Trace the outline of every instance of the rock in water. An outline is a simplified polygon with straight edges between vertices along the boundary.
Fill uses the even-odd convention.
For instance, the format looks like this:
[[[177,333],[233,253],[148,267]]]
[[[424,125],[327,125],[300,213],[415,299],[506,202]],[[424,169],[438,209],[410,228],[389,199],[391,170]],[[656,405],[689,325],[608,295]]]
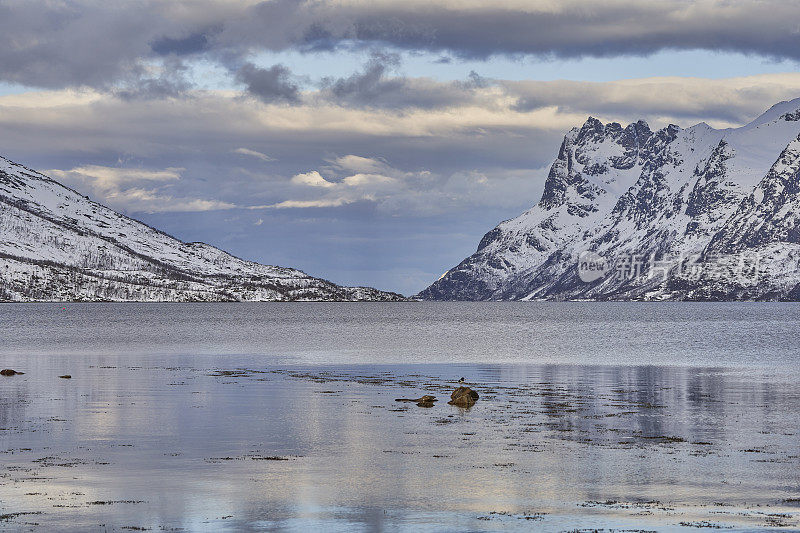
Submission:
[[[438,401],[436,397],[431,395],[425,395],[421,397],[416,399],[403,398],[399,398],[394,401],[401,402],[411,402],[415,403],[420,407],[434,407],[434,402]]]
[[[451,400],[448,404],[466,408],[473,406],[479,397],[477,392],[468,387],[460,386],[451,395]]]
[[[5,376],[11,376],[19,374],[24,374],[23,372],[19,372],[11,369],[2,369],[4,370],[0,370],[0,375]]]
[[[63,375],[59,376],[59,378],[64,379],[71,379],[72,376],[67,374],[68,375]]]

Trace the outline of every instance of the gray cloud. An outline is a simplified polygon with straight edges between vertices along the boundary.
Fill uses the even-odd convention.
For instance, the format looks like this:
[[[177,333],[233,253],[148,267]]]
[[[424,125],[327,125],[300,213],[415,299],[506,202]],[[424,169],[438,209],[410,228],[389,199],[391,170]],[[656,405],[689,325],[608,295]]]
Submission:
[[[488,84],[478,87],[475,83],[480,77],[473,72],[465,82],[440,82],[427,78],[410,78],[396,73],[401,64],[400,55],[374,51],[361,71],[344,78],[324,78],[321,82],[322,89],[318,96],[323,99],[337,104],[357,107],[366,106],[394,109],[413,107],[427,109],[449,107],[461,105],[477,98],[473,90],[477,88],[486,88]]]
[[[556,107],[563,113],[585,113],[632,121],[642,118],[657,121],[669,116],[672,121],[686,124],[702,121],[711,121],[721,125],[734,125],[749,121],[767,104],[800,96],[800,87],[796,86],[798,76],[790,74],[778,74],[720,80],[689,78],[657,78],[599,83],[563,80],[547,82],[535,81],[501,82],[507,94],[516,100],[512,108],[523,113],[543,108]]]
[[[150,62],[169,55],[201,57],[222,63],[245,60],[248,55],[260,51],[298,50],[308,52],[321,49],[391,47],[399,49],[443,53],[445,57],[489,58],[494,55],[564,57],[639,55],[660,51],[701,49],[752,54],[776,58],[800,59],[800,4],[785,1],[699,0],[680,2],[643,2],[636,0],[564,0],[560,2],[534,3],[518,0],[499,0],[495,2],[443,0],[396,2],[377,0],[373,2],[278,0],[262,2],[219,0],[150,0],[143,2],[98,2],[87,0],[60,2],[6,0],[0,4],[0,80],[47,88],[90,86],[100,89],[134,76],[142,77]],[[374,64],[351,82],[368,92],[387,74]]]
[[[263,161],[235,152],[243,147],[279,160],[269,165],[271,171],[289,176],[306,170],[301,165],[329,159],[331,155],[354,154],[385,159],[407,169],[409,160],[431,170],[507,165],[512,168],[539,167],[553,156],[551,146],[540,142],[546,138],[555,145],[567,129],[582,122],[590,114],[609,120],[632,121],[643,117],[658,126],[672,121],[686,126],[702,120],[723,128],[752,119],[772,103],[800,96],[800,73],[715,80],[658,78],[602,83],[567,82],[514,82],[495,80],[487,89],[472,89],[463,103],[441,108],[344,107],[323,97],[326,89],[307,95],[293,107],[246,101],[224,93],[202,92],[168,101],[122,101],[100,93],[67,91],[0,96],[0,125],[6,133],[3,150],[20,149],[27,154],[69,153],[90,154],[110,150],[139,157],[170,157],[220,161],[235,169],[249,161],[262,166]],[[426,90],[451,92],[454,84],[411,78],[406,79],[406,89],[425,83]],[[152,167],[186,166],[183,162],[158,161]],[[195,112],[200,105],[205,113]]]
[[[176,56],[168,56],[162,60],[161,64],[146,71],[138,71],[128,76],[121,81],[120,86],[110,89],[112,93],[123,99],[147,99],[172,98],[185,95],[192,88],[192,84],[187,78],[188,68],[181,59]]]
[[[109,4],[72,2],[68,3],[11,1],[0,4],[0,72],[3,80],[28,85],[50,88],[73,86],[103,86],[141,70],[140,59],[148,54],[148,27],[158,15],[151,10],[136,10],[114,7]]]
[[[701,0],[690,2],[643,2],[632,0],[568,0],[536,4],[515,0],[492,2],[444,0],[400,2],[304,2],[283,0],[276,2],[264,2],[249,9],[250,17],[240,25],[226,25],[221,40],[233,46],[242,41],[255,42],[268,49],[295,47],[308,50],[377,44],[385,44],[405,49],[449,52],[457,56],[485,58],[497,54],[529,54],[563,57],[647,54],[663,49],[703,49],[733,51],[779,57],[800,58],[797,24],[800,5],[774,0],[760,2]],[[271,24],[280,19],[284,24],[279,31],[259,34],[257,29]]]
[[[360,202],[380,204],[382,211],[424,209],[454,212],[471,206],[526,206],[537,201],[531,190],[541,186],[541,174],[530,170],[523,176],[519,169],[542,169],[550,163],[565,132],[591,115],[625,123],[644,118],[657,128],[673,121],[685,127],[704,120],[717,127],[728,127],[752,119],[774,102],[800,96],[800,73],[715,80],[657,78],[604,83],[480,81],[444,82],[404,77],[405,99],[420,100],[413,88],[423,86],[422,94],[464,92],[463,101],[439,107],[353,106],[328,98],[328,88],[298,96],[291,87],[286,94],[272,89],[266,103],[223,92],[203,91],[166,99],[121,98],[101,92],[63,91],[0,96],[0,126],[6,133],[2,154],[40,168],[73,169],[91,164],[114,168],[124,158],[124,167],[184,168],[181,179],[165,184],[169,189],[155,192],[173,198],[213,198],[235,206],[271,205],[286,201],[316,201],[343,198],[341,208]],[[298,187],[291,177],[316,171],[325,180],[337,184],[350,178],[348,187]],[[480,189],[500,181],[505,172],[534,188],[521,195],[511,189]],[[285,98],[299,98],[293,106],[284,105]],[[371,179],[367,176],[385,176],[392,180]]]
[[[179,55],[188,55],[202,52],[208,49],[209,45],[209,38],[205,31],[198,33],[194,33],[182,38],[161,37],[151,42],[150,45],[152,51],[159,55],[168,55],[172,54]]]
[[[292,79],[292,72],[283,65],[277,64],[267,69],[261,68],[251,63],[246,63],[235,72],[237,81],[244,84],[248,93],[267,103],[282,101],[293,103],[299,101],[299,87]]]
[[[399,66],[401,62],[398,55],[374,52],[364,68],[363,72],[357,73],[345,78],[335,79],[325,78],[322,83],[332,97],[341,101],[347,101],[359,103],[370,102],[383,98],[389,93],[395,93],[402,90],[405,84],[405,80],[398,78],[388,79],[386,73]]]

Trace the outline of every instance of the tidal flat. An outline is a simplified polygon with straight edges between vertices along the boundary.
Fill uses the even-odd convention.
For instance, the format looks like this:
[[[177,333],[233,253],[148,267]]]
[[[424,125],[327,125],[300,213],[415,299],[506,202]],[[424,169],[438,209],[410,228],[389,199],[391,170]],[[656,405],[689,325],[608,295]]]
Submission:
[[[531,365],[352,365],[278,368],[214,364],[213,357],[172,358],[168,362],[145,358],[131,365],[91,356],[79,362],[40,358],[24,375],[2,378],[0,409],[0,528],[49,531],[118,530],[190,531],[249,530],[381,530],[480,531],[529,529],[534,522],[541,530],[608,529],[683,531],[705,528],[735,530],[800,529],[800,424],[797,417],[800,395],[797,381],[732,369]],[[481,396],[469,410],[449,405],[445,401],[462,376]],[[440,399],[432,409],[394,401],[398,398],[427,394]],[[70,381],[55,377],[66,363],[74,375]]]
[[[797,306],[616,306],[567,306],[526,304],[477,306],[441,305],[155,306],[0,306],[1,366],[25,373],[0,377],[0,530],[21,531],[529,531],[691,531],[717,529],[736,531],[800,531],[800,372],[794,358],[798,347]],[[452,391],[465,384],[476,390],[480,398],[468,410],[447,403]],[[396,399],[416,399],[428,395],[438,399],[423,407]]]

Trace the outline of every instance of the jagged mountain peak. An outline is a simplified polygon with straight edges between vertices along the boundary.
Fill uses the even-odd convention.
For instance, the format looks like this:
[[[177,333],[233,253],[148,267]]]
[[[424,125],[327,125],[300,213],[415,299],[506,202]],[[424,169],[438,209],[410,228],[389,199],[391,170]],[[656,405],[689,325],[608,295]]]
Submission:
[[[616,122],[605,124],[593,117],[566,134],[547,176],[541,200],[524,214],[501,223],[482,238],[477,251],[443,276],[418,296],[428,299],[699,299],[800,297],[800,248],[800,238],[797,167],[800,159],[796,144],[800,129],[799,99],[777,104],[748,125],[719,131],[702,122],[684,130],[674,123],[653,132],[644,120],[623,127]],[[709,257],[722,250],[734,255],[753,250],[766,253],[771,274],[760,273],[760,284],[732,275],[724,280],[706,278],[688,279],[672,270],[660,280],[646,274],[655,266],[646,261],[639,276],[619,280],[612,275],[588,284],[579,279],[577,264],[581,253],[591,250],[615,264],[627,257],[675,259],[678,264],[687,256]]]
[[[642,118],[623,127],[619,122],[612,122],[604,123],[599,119],[592,116],[589,116],[581,127],[572,128],[571,132],[579,136],[575,139],[585,140],[589,138],[594,134],[595,136],[604,134],[613,136],[625,133],[641,135],[648,135],[652,133],[649,125],[647,121]]]

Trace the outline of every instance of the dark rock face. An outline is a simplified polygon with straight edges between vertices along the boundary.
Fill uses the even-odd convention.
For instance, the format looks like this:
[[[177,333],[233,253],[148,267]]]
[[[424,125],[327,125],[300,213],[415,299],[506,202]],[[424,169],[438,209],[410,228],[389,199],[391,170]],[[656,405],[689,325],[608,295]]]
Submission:
[[[781,154],[769,172],[750,195],[742,201],[735,213],[715,235],[708,246],[708,251],[714,253],[734,253],[757,247],[762,244],[775,242],[800,243],[800,166],[800,135]]]
[[[479,398],[479,396],[477,392],[468,387],[460,386],[451,394],[451,401],[447,403],[460,407],[468,408],[474,405]]]
[[[437,399],[435,396],[429,395],[423,395],[422,397],[415,399],[399,398],[394,401],[401,402],[405,402],[416,403],[417,406],[422,407],[429,408],[434,406]]]
[[[688,216],[695,218],[701,217],[706,214],[714,218],[713,209],[718,206],[726,206],[741,199],[725,183],[727,171],[726,162],[735,156],[726,142],[722,140],[712,153],[704,167],[695,169],[696,182],[688,197],[685,212]],[[720,218],[716,215],[715,219]]]
[[[800,110],[790,113],[788,113],[782,116],[783,119],[788,122],[795,121],[800,121]]]
[[[800,99],[776,105],[752,123],[737,129],[716,130],[703,123],[684,130],[673,124],[653,132],[643,120],[627,126],[591,119],[565,136],[550,170],[539,203],[519,217],[505,221],[484,235],[476,252],[459,263],[416,297],[434,300],[678,300],[797,299],[800,267]],[[586,251],[596,252],[612,266],[608,275],[588,282],[581,280],[578,269],[578,256]]]

